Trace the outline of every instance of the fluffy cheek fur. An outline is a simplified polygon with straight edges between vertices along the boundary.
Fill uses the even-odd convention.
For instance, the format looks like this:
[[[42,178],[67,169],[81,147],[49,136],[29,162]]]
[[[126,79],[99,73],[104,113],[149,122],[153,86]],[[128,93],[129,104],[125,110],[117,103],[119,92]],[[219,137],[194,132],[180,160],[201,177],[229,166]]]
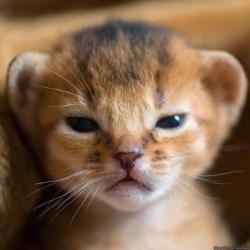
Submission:
[[[86,185],[86,188],[82,189],[82,191],[87,190],[96,183],[96,181],[101,179],[101,177],[105,175],[104,167],[105,157],[105,149],[101,145],[97,145],[96,141],[97,137],[94,133],[80,136],[73,132],[69,131],[70,130],[63,125],[58,127],[47,135],[46,142],[46,152],[47,158],[46,171],[50,177],[58,181],[59,185],[67,191],[71,191],[77,185]],[[93,185],[90,184],[93,180]],[[89,185],[87,185],[88,181]]]

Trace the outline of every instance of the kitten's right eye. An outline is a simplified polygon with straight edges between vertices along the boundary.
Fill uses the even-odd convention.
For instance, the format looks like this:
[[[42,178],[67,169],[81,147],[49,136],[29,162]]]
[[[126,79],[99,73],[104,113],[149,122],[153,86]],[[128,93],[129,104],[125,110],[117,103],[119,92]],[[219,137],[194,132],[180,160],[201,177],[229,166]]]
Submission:
[[[67,117],[66,120],[67,125],[73,130],[79,133],[87,133],[96,131],[99,127],[97,123],[93,120],[89,118],[81,117]]]

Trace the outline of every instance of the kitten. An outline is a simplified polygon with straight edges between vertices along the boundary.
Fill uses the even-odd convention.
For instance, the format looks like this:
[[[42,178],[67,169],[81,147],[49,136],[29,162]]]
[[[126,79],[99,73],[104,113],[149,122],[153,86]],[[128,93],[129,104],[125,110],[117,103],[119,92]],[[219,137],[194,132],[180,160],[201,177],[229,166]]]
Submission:
[[[234,57],[224,52],[199,50],[190,46],[182,37],[164,28],[140,23],[113,21],[100,26],[89,28],[72,34],[60,41],[51,53],[27,53],[20,55],[9,67],[8,92],[11,107],[22,130],[31,144],[49,179],[48,186],[55,184],[66,193],[51,198],[47,203],[51,207],[45,210],[42,225],[36,225],[38,242],[34,249],[119,249],[165,249],[178,250],[213,249],[213,245],[225,245],[231,242],[229,234],[218,217],[214,206],[203,193],[202,188],[195,181],[212,163],[222,143],[237,121],[246,96],[247,82],[243,69]],[[46,223],[52,221],[49,228]]]

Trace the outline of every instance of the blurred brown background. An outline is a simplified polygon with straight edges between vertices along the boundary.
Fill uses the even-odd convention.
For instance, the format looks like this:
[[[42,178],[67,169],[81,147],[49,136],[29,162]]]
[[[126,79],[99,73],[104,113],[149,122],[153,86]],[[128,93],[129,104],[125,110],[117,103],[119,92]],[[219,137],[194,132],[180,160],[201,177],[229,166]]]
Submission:
[[[8,15],[14,16],[18,15],[19,16],[33,16],[62,11],[68,10],[92,8],[99,8],[105,6],[109,6],[115,4],[119,4],[127,1],[125,0],[99,0],[101,1],[93,0],[78,0],[70,1],[52,0],[54,1],[44,0],[35,1],[29,0],[2,0],[0,6],[2,10]]]
[[[4,82],[6,68],[11,58],[21,51],[36,49],[44,50],[52,42],[59,32],[63,32],[86,25],[98,23],[112,17],[120,17],[128,19],[139,19],[170,26],[185,34],[195,44],[200,47],[226,50],[234,54],[241,61],[250,77],[250,1],[246,0],[232,1],[228,0],[214,1],[191,0],[187,1],[156,1],[152,0],[144,1],[123,0],[119,1],[111,0],[72,0],[68,1],[58,0],[0,0],[0,56],[2,63],[0,81]],[[211,177],[211,179],[234,184],[226,185],[207,184],[213,196],[219,198],[223,214],[232,231],[236,236],[239,242],[244,242],[250,235],[250,139],[250,100],[248,99],[242,118],[233,135],[223,148],[221,154],[209,174],[213,174],[231,171],[238,171],[238,173]]]

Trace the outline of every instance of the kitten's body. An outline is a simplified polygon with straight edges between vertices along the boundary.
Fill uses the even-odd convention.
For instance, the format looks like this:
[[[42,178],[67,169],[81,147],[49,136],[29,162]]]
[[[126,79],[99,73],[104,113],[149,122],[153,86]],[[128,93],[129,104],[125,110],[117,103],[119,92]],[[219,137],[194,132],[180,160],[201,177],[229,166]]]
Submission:
[[[203,51],[191,48],[183,39],[166,29],[139,23],[130,23],[118,21],[74,33],[61,42],[51,54],[28,53],[20,56],[10,67],[9,76],[9,93],[11,106],[22,129],[32,145],[37,156],[43,164],[45,174],[56,181],[60,188],[72,194],[70,200],[60,200],[60,196],[55,196],[57,204],[49,210],[56,219],[48,230],[37,228],[41,249],[53,249],[59,245],[61,248],[95,250],[111,247],[118,250],[133,249],[211,249],[214,245],[229,244],[230,240],[226,230],[216,214],[215,209],[203,196],[203,191],[193,184],[193,179],[205,171],[211,164],[220,146],[237,120],[246,95],[246,78],[240,65],[233,57],[223,52]],[[45,213],[44,226],[47,227],[50,216]],[[70,204],[62,210],[73,198],[79,210]],[[71,218],[74,223],[69,231],[67,225],[71,224]],[[84,206],[89,207],[84,216]],[[88,198],[94,201],[86,204]],[[46,241],[52,235],[53,241]],[[183,200],[186,205],[178,203]]]

